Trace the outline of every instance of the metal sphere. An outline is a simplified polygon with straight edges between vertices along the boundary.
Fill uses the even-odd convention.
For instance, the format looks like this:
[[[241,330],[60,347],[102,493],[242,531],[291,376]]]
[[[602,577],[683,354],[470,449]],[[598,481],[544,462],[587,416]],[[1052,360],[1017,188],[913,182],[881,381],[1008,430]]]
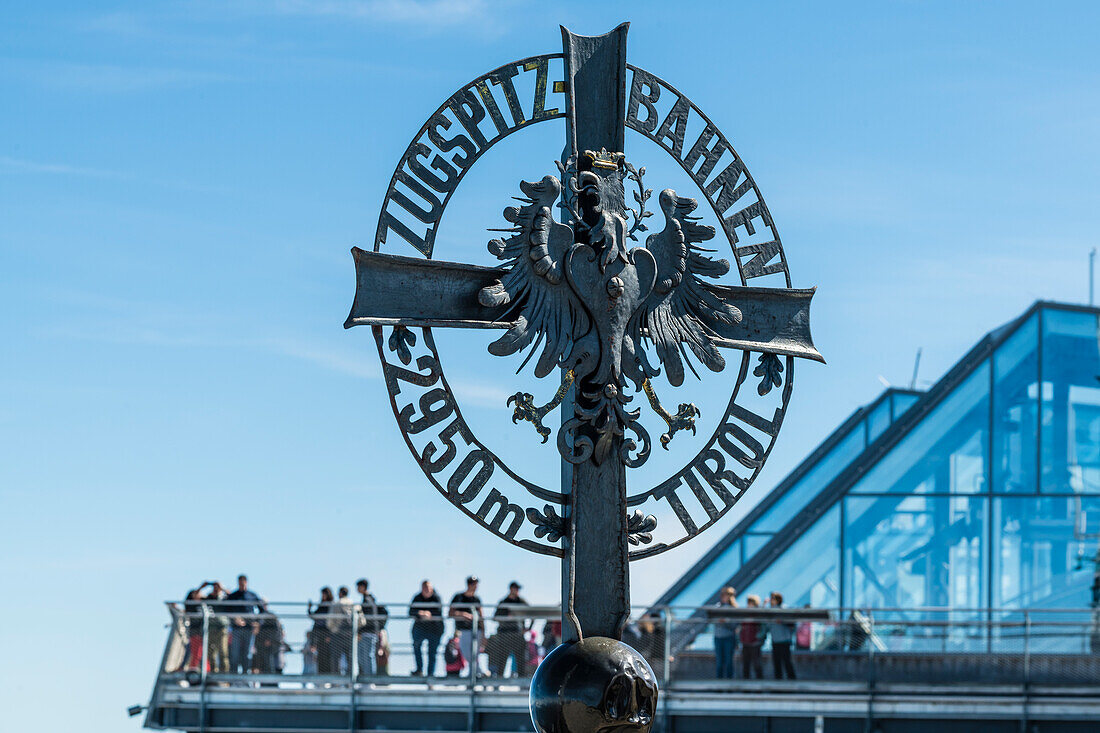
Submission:
[[[578,642],[562,644],[552,651],[537,668],[530,686],[530,708],[533,723],[537,733],[649,733],[654,722],[658,692],[655,676],[648,662],[634,649],[620,641],[603,637],[589,637]]]

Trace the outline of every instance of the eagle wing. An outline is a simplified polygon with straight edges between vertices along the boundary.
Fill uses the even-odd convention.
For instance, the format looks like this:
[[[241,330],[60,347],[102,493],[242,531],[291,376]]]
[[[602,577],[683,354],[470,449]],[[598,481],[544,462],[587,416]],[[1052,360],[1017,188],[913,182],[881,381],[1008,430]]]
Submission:
[[[652,292],[644,304],[641,324],[646,340],[652,343],[672,385],[681,386],[684,376],[684,362],[696,373],[687,355],[688,349],[707,368],[716,372],[724,368],[725,360],[713,342],[717,336],[708,323],[736,324],[743,318],[740,309],[722,299],[702,277],[717,278],[727,274],[730,266],[728,260],[711,260],[698,245],[714,237],[715,228],[697,223],[699,218],[690,216],[697,206],[695,199],[679,196],[670,188],[659,195],[660,206],[667,220],[663,230],[648,237],[645,245],[657,261],[657,279]]]
[[[549,175],[537,182],[521,181],[520,187],[525,196],[520,205],[504,209],[504,217],[516,226],[508,230],[514,234],[504,239],[493,239],[488,244],[489,252],[508,263],[508,272],[499,280],[481,289],[478,296],[479,302],[486,307],[512,306],[505,311],[506,318],[514,317],[514,322],[504,335],[489,345],[488,350],[498,356],[512,355],[535,343],[524,363],[544,344],[533,373],[540,378],[549,374],[555,367],[565,365],[571,354],[575,341],[589,330],[588,318],[564,276],[565,255],[575,242],[572,228],[555,220],[552,211],[561,194],[562,185],[558,179]]]

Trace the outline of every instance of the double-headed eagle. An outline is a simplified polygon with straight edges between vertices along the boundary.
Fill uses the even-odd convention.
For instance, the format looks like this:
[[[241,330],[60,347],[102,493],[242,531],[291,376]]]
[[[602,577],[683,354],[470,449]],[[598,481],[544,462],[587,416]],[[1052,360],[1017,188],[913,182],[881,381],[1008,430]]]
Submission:
[[[610,448],[610,437],[629,429],[644,440],[638,457],[626,463],[640,463],[648,452],[648,436],[636,422],[638,411],[625,411],[624,378],[643,391],[670,428],[660,439],[665,448],[677,429],[695,430],[694,419],[699,413],[693,404],[681,404],[675,416],[662,409],[649,381],[663,370],[671,385],[682,385],[686,366],[696,373],[688,352],[711,371],[722,371],[726,362],[716,346],[715,326],[739,324],[743,314],[703,278],[718,278],[729,272],[729,261],[711,259],[699,244],[713,238],[716,230],[691,215],[698,203],[667,188],[657,197],[666,222],[662,231],[649,235],[643,245],[627,249],[627,240],[647,229],[645,205],[651,194],[642,184],[643,169],[637,170],[619,153],[585,151],[589,169],[575,172],[571,164],[559,165],[567,184],[550,174],[537,182],[521,182],[522,204],[504,210],[511,237],[490,240],[488,250],[506,263],[507,274],[479,291],[478,300],[485,307],[505,307],[502,316],[514,324],[488,348],[493,355],[506,356],[530,349],[520,369],[537,354],[533,372],[541,379],[557,368],[566,369],[566,378],[552,402],[535,408],[531,394],[518,393],[508,400],[517,404],[513,418],[533,421],[545,441],[551,432],[540,420],[561,401],[575,376],[581,390],[577,418],[567,422],[559,436],[559,448],[571,424],[588,423],[598,436],[596,441],[575,436],[569,459],[583,460],[594,452],[598,462]],[[637,209],[625,205],[625,178],[637,183]],[[552,213],[557,205],[569,211],[570,223],[558,222]]]

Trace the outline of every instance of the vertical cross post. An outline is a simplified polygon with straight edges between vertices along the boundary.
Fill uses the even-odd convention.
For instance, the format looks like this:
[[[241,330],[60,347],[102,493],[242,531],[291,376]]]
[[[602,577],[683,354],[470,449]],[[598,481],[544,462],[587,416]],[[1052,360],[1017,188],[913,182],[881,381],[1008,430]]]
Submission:
[[[568,479],[567,531],[563,539],[562,587],[563,609],[563,642],[576,641],[583,637],[599,636],[620,639],[629,614],[628,539],[625,465],[617,459],[624,438],[618,436],[609,459],[598,463],[592,457],[574,466],[563,460],[563,479]],[[626,37],[629,23],[624,23],[606,35],[589,37],[577,35],[562,27],[568,104],[566,151],[574,156],[580,171],[590,168],[591,161],[583,156],[585,150],[624,152]],[[605,385],[593,384],[589,375],[578,375],[572,403],[574,411],[584,406],[584,392],[599,392]],[[594,221],[596,215],[581,201],[581,213],[587,222]]]

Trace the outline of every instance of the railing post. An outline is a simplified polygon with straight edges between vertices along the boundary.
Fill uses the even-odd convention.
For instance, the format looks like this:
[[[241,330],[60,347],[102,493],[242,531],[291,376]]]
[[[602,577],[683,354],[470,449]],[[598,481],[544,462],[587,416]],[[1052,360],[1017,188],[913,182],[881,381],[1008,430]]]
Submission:
[[[1030,648],[1031,642],[1031,618],[1029,610],[1024,610],[1024,654],[1023,667],[1025,695],[1030,681],[1030,660],[1031,652]]]
[[[209,620],[210,610],[208,604],[203,602],[201,606],[202,612],[202,645],[200,661],[200,688],[199,733],[204,733],[206,726],[206,699],[207,683]]]
[[[671,681],[672,660],[671,660],[673,620],[673,608],[667,605],[664,610],[664,621],[665,627],[663,653],[662,670],[664,690],[660,731],[666,731],[670,730],[668,715],[671,690],[672,686]]]
[[[359,622],[360,606],[352,605],[350,642],[351,644],[349,670],[350,681],[349,686],[349,731],[353,733],[356,729],[356,688],[359,670],[358,648]]]
[[[482,619],[480,606],[471,609],[472,615],[472,636],[469,684],[470,701],[468,715],[468,733],[476,733],[476,686],[478,674]]]
[[[663,650],[662,671],[663,679],[667,689],[669,685],[671,677],[671,662],[672,608],[666,606],[664,610],[664,624],[665,628]]]
[[[867,618],[866,642],[868,650],[868,687],[867,716],[864,730],[868,733],[874,730],[874,690],[876,681],[875,658],[874,650],[875,646],[874,640],[875,628],[873,611],[867,608]]]
[[[349,672],[353,686],[358,677],[359,668],[358,649],[359,621],[360,607],[353,605],[351,617],[351,642]]]

